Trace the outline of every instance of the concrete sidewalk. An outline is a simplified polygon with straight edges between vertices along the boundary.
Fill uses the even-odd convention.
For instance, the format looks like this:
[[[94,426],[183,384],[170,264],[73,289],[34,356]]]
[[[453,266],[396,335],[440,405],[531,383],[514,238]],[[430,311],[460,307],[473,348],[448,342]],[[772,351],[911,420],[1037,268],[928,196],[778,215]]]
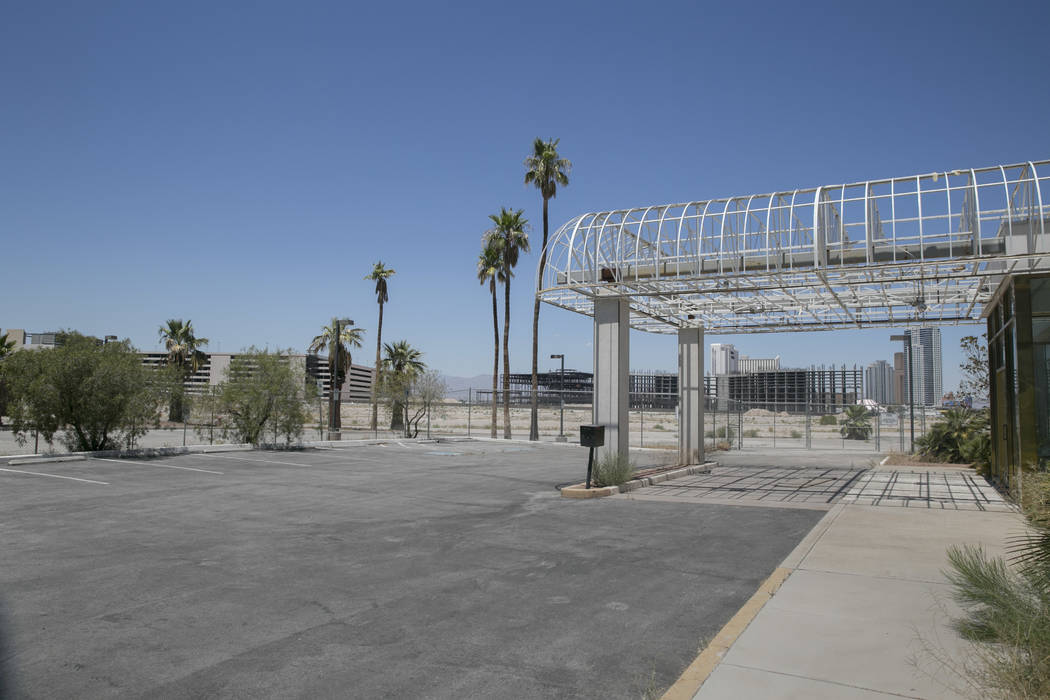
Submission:
[[[706,667],[718,663],[693,698],[707,700],[722,698],[956,698],[967,682],[945,666],[937,657],[961,664],[968,658],[967,645],[948,626],[957,610],[942,572],[947,567],[946,548],[953,544],[981,544],[992,554],[1003,554],[1005,539],[1023,528],[1020,516],[1002,507],[978,510],[903,507],[899,504],[865,506],[866,499],[846,498],[831,510],[779,568],[773,578],[786,579],[774,594],[760,593],[750,612],[744,609],[723,631],[728,648],[719,661],[717,643]],[[665,697],[686,697],[697,686],[684,684],[688,671]],[[700,658],[690,668],[697,680],[707,673]]]

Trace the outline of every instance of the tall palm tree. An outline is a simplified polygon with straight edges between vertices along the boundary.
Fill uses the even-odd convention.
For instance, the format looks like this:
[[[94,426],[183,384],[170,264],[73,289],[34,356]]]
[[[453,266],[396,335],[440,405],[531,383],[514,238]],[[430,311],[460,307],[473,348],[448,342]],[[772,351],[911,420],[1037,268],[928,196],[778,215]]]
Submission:
[[[317,353],[324,349],[328,351],[329,379],[330,391],[334,391],[334,405],[329,422],[330,430],[341,430],[341,390],[352,361],[351,348],[361,348],[364,329],[352,327],[340,326],[337,339],[335,329],[337,320],[333,318],[331,323],[322,327],[321,333],[315,336],[307,349],[312,353]]]
[[[199,349],[209,343],[208,338],[196,338],[191,320],[170,319],[158,329],[158,336],[164,343],[167,354],[167,365],[178,368],[183,386],[190,376],[198,371],[206,359],[206,354]],[[169,420],[180,421],[184,419],[184,404],[182,392],[174,392],[169,405]]]
[[[540,190],[543,202],[543,235],[538,279],[542,280],[547,258],[548,228],[548,201],[556,196],[558,186],[566,187],[569,183],[568,175],[572,166],[569,160],[561,158],[557,150],[560,139],[551,139],[546,141],[536,137],[533,145],[534,153],[525,159],[526,172],[524,181],[526,185],[532,184]],[[531,402],[530,421],[530,440],[538,440],[538,400],[537,395],[538,373],[538,324],[540,308],[540,302],[538,297],[534,299],[532,346]]]
[[[510,368],[509,359],[510,287],[514,269],[521,253],[529,253],[529,240],[526,231],[529,225],[523,214],[523,210],[512,210],[502,207],[499,214],[489,215],[494,225],[491,235],[498,244],[501,262],[501,272],[504,284],[505,298],[503,342],[503,353],[504,365],[503,388],[504,439],[511,439],[509,383]]]
[[[391,344],[384,344],[385,357],[382,364],[384,372],[400,386],[405,387],[406,393],[408,384],[425,370],[426,366],[422,359],[422,352],[411,346],[405,339]],[[404,401],[395,395],[393,399],[393,406],[390,430],[395,431],[404,428]]]
[[[385,267],[381,261],[377,261],[371,272],[365,279],[375,281],[375,292],[379,310],[377,332],[375,361],[372,392],[372,413],[370,426],[372,430],[376,430],[378,414],[378,386],[381,358],[381,343],[383,320],[383,312],[384,304],[389,300],[387,279],[394,274],[395,270]]]
[[[502,270],[502,258],[500,252],[498,240],[488,234],[482,238],[483,246],[477,265],[477,274],[479,282],[483,285],[488,282],[492,300],[494,340],[494,361],[492,379],[491,408],[491,438],[497,438],[497,402],[499,363],[499,335],[497,293],[497,281],[504,282]]]

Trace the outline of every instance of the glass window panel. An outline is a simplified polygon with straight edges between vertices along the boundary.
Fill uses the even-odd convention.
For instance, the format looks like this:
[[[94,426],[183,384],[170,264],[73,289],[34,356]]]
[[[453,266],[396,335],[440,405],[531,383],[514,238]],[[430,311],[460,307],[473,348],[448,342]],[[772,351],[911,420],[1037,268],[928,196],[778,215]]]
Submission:
[[[1033,313],[1050,313],[1050,278],[1043,277],[1031,279],[1031,301]]]

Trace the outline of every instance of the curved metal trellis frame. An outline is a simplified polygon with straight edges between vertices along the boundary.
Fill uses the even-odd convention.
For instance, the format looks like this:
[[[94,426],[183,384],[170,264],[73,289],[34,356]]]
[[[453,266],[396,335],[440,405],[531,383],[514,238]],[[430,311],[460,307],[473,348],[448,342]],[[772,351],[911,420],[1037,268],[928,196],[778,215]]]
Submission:
[[[1050,190],[1050,160],[763,194],[586,214],[571,219],[549,239],[545,275],[537,281],[537,295],[546,303],[593,316],[593,300],[603,295],[630,299],[631,327],[665,334],[700,325],[712,333],[780,332],[923,324],[950,325],[979,322],[982,308],[1006,273],[1050,268],[1050,199],[1044,206],[1043,188]]]

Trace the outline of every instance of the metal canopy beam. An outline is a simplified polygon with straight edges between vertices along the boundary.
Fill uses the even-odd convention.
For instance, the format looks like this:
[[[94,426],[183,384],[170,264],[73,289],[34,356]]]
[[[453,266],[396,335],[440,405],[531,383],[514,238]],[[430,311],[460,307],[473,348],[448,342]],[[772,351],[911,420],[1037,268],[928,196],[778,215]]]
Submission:
[[[1000,278],[1012,268],[1043,269],[1050,267],[1050,202],[1041,192],[1050,186],[1050,160],[1005,166],[951,171],[758,195],[583,214],[568,221],[549,239],[544,277],[537,280],[537,296],[550,304],[591,316],[595,297],[613,296],[629,300],[631,327],[668,334],[702,325],[709,334],[826,330],[835,328],[977,323]]]

